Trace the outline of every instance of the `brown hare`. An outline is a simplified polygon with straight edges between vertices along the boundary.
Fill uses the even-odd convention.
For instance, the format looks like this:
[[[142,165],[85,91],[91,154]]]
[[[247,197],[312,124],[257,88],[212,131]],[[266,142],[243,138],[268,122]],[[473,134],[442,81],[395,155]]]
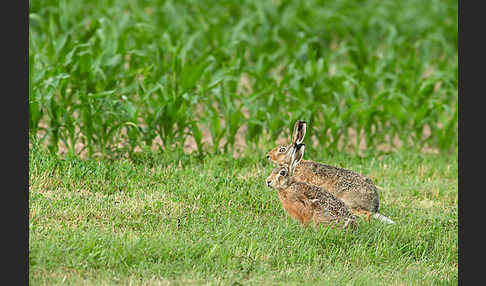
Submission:
[[[303,182],[295,180],[293,175],[296,167],[301,160],[305,149],[305,144],[300,144],[291,150],[290,160],[285,164],[274,169],[267,179],[267,186],[276,189],[283,207],[288,214],[299,221],[305,226],[312,222],[316,226],[322,223],[330,225],[342,223],[345,228],[350,227],[354,229],[356,226],[356,221],[355,217],[342,201],[338,199],[331,193],[320,187]]]
[[[294,179],[324,188],[333,194],[339,199],[344,202],[349,209],[356,215],[365,215],[368,219],[372,217],[386,223],[394,224],[395,222],[389,218],[379,213],[379,197],[377,189],[371,179],[353,171],[308,160],[301,160],[299,164],[295,167]],[[284,166],[289,160],[291,155],[294,151],[295,147],[302,143],[306,132],[307,122],[299,120],[295,123],[291,143],[286,146],[278,146],[271,150],[267,154],[267,159],[280,166]]]

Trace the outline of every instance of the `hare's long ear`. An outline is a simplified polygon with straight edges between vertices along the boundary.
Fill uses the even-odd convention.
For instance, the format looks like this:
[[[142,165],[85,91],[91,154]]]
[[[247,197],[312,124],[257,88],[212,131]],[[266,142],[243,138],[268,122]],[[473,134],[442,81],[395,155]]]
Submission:
[[[294,126],[292,138],[292,144],[301,144],[303,141],[306,131],[306,127],[307,123],[306,122],[301,120],[297,120]]]
[[[293,174],[297,165],[301,160],[303,157],[305,149],[305,144],[297,144],[299,145],[294,145],[294,148],[291,155],[290,166],[289,170],[289,174]]]

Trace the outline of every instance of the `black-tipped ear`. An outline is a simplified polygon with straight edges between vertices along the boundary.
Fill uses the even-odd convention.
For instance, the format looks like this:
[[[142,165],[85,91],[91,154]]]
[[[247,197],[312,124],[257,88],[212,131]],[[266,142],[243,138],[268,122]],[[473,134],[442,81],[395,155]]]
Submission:
[[[307,122],[301,120],[297,120],[294,126],[292,138],[292,144],[300,144],[303,142],[306,131]]]
[[[300,121],[299,123],[298,134],[296,144],[301,144],[303,142],[306,132],[307,123],[304,121]]]

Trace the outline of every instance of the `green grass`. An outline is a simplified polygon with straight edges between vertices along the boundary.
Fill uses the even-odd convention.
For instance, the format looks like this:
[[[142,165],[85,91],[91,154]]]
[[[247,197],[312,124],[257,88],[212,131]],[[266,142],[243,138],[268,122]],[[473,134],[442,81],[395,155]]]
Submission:
[[[111,0],[29,0],[29,279],[32,285],[145,285],[192,284],[241,285],[321,284],[330,285],[457,285],[458,230],[457,217],[457,89],[458,85],[457,28],[457,1],[311,0],[307,1]],[[285,214],[275,192],[263,185],[272,168],[263,156],[279,137],[287,137],[296,119],[308,121],[306,158],[351,169],[371,177],[380,188],[381,212],[396,221],[397,225],[360,221],[358,231],[348,234],[334,229],[304,228]]]
[[[232,285],[292,285],[299,284],[338,285],[456,285],[458,280],[457,153],[447,156],[406,152],[399,152],[378,157],[361,157],[310,152],[305,155],[330,164],[349,168],[367,175],[380,187],[381,212],[395,220],[397,225],[385,225],[377,221],[360,221],[356,232],[348,233],[335,229],[304,228],[284,213],[275,191],[264,186],[264,179],[272,169],[260,149],[237,160],[226,154],[199,157],[182,153],[142,153],[132,160],[82,160],[77,157],[60,158],[35,145],[29,149],[29,278],[31,285],[114,285],[185,285],[189,284]]]
[[[428,146],[448,153],[457,146],[457,90],[458,86],[457,25],[457,0],[419,1],[342,0],[334,1],[265,1],[255,0],[233,1],[163,1],[101,0],[97,1],[31,0],[29,16],[29,104],[30,132],[52,150],[95,156],[110,157],[121,153],[131,155],[141,149],[178,149],[191,137],[196,143],[198,153],[233,150],[239,129],[247,147],[257,148],[281,135],[286,136],[296,118],[309,121],[308,136],[313,136],[323,149],[339,151],[355,148],[363,140],[370,151],[383,144],[394,145],[397,137],[407,148]],[[204,139],[205,132],[209,133],[210,143]]]

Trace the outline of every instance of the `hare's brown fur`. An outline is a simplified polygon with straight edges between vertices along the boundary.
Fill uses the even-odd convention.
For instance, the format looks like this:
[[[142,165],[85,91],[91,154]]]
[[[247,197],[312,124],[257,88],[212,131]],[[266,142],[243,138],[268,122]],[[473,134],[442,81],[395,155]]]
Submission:
[[[310,184],[322,187],[332,193],[356,213],[363,213],[367,214],[367,212],[374,213],[379,211],[379,197],[376,187],[370,179],[350,170],[327,165],[307,160],[302,160],[296,167],[294,175],[295,180],[309,183]]]
[[[278,189],[279,198],[283,207],[291,216],[300,221],[303,225],[307,225],[312,221],[314,225],[322,224],[329,224],[343,222],[352,227],[356,227],[356,221],[354,216],[345,205],[345,204],[330,193],[314,185],[296,181],[296,182],[286,189]]]
[[[370,178],[347,169],[332,166],[308,160],[301,160],[297,165],[295,169],[294,179],[298,181],[304,182],[321,187],[332,193],[349,207],[354,214],[359,215],[364,214],[369,218],[371,214],[379,212],[379,197],[377,189]],[[302,143],[306,129],[306,122],[298,120],[295,124],[291,143],[287,146],[278,146],[274,148],[267,153],[267,158],[277,165],[281,166],[289,161],[289,156],[295,145]]]
[[[314,225],[325,224],[331,224],[344,223],[344,227],[356,228],[356,220],[353,214],[344,203],[331,193],[321,187],[304,182],[296,180],[294,171],[295,165],[293,171],[291,167],[287,167],[292,164],[287,164],[286,166],[282,166],[275,168],[267,179],[267,185],[274,188],[278,191],[279,198],[285,211],[292,217],[296,219],[306,226],[312,221]],[[288,174],[284,176],[279,173],[283,170],[288,170]]]

